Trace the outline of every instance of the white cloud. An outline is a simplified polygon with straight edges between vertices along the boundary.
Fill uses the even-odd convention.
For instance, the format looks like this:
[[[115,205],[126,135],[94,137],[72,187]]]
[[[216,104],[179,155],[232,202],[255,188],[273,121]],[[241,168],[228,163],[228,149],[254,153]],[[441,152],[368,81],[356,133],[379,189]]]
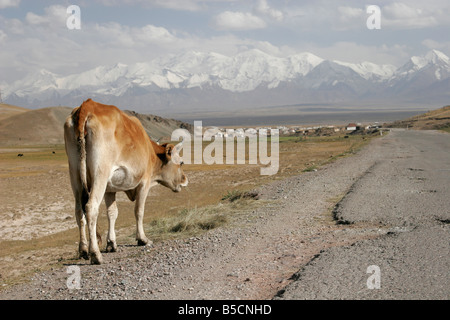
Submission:
[[[366,23],[367,15],[365,12],[365,7],[356,5],[340,6],[336,6],[335,2],[331,3],[327,3],[323,5],[319,5],[315,2],[309,2],[305,4],[293,6],[287,10],[283,10],[286,12],[284,21],[284,25],[288,26],[292,29],[300,30],[300,32],[315,32],[323,30],[328,32],[357,29],[366,28]]]
[[[360,17],[365,14],[364,10],[361,8],[357,8],[351,7],[345,6],[347,7],[338,7],[338,11],[340,14],[341,18],[346,19],[358,17]]]
[[[408,5],[403,3],[396,2],[391,4],[390,4],[383,7],[383,14],[387,17],[394,20],[409,19],[413,19],[420,18],[424,11],[418,8],[414,8]]]
[[[87,44],[92,41],[96,41],[97,44],[91,43],[90,50],[98,50],[98,46],[106,48],[132,48],[135,44],[135,42],[130,31],[130,27],[123,26],[118,23],[114,22],[102,24],[96,24],[93,28],[89,27],[83,27],[83,30],[90,32],[91,39],[85,39],[83,42]]]
[[[45,8],[45,15],[38,15],[32,12],[27,12],[25,19],[29,24],[36,25],[48,26],[59,27],[66,27],[66,21],[68,17],[67,11],[67,7],[59,5],[53,5]]]
[[[111,2],[130,4],[138,4],[146,6],[160,7],[174,10],[187,11],[197,11],[202,8],[201,4],[199,0],[141,0],[126,0],[118,1],[116,0]],[[107,2],[112,3],[108,0],[106,0],[101,2],[106,3]]]
[[[0,0],[0,9],[1,9],[9,7],[16,7],[20,4],[20,0]]]
[[[289,8],[284,8],[284,25],[289,25],[293,28],[297,28],[308,31],[331,29],[331,31],[338,30],[361,30],[361,28],[366,28],[366,21],[369,16],[366,12],[367,4],[354,0],[352,1],[346,1],[344,5],[339,5],[334,1],[321,1],[320,5],[316,2],[309,1],[294,3],[290,4]],[[382,29],[399,30],[405,30],[436,27],[450,26],[450,1],[446,0],[432,0],[424,1],[420,0],[396,1],[382,0],[379,4],[381,11],[381,21]]]
[[[19,34],[23,34],[24,30],[24,28],[23,24],[20,20],[16,19],[9,19],[4,21],[4,27],[6,31],[7,29],[9,33],[12,34],[18,35]]]
[[[130,26],[116,22],[100,23],[91,23],[83,20],[81,30],[67,30],[65,22],[67,14],[64,7],[62,21],[55,23],[60,17],[58,7],[52,8],[48,6],[41,15],[31,12],[22,21],[15,19],[6,19],[0,15],[0,28],[2,32],[0,36],[1,46],[6,45],[9,50],[0,50],[0,81],[5,81],[9,83],[37,70],[44,69],[57,74],[67,75],[96,67],[102,65],[111,65],[119,62],[127,64],[150,61],[158,57],[185,52],[191,50],[216,52],[228,55],[235,54],[245,47],[259,47],[277,51],[270,44],[250,39],[243,39],[230,34],[205,37],[198,36],[185,31],[170,30],[163,27],[150,24],[142,26]]]
[[[31,24],[35,25],[47,23],[48,21],[48,19],[42,16],[37,15],[31,12],[28,12],[26,16],[26,21]]]
[[[216,16],[214,23],[216,28],[220,30],[245,30],[262,29],[267,26],[265,21],[258,17],[250,13],[225,11]]]
[[[270,18],[278,21],[282,21],[284,16],[282,12],[278,10],[272,8],[268,5],[267,0],[259,0],[257,4],[254,9],[256,13],[266,16]]]
[[[365,26],[365,22],[367,18],[366,11],[361,8],[345,6],[346,7],[338,7],[337,10],[338,15],[333,23],[335,29],[339,30],[360,29]]]
[[[421,42],[422,46],[423,45],[429,50],[436,49],[445,52],[449,53],[450,51],[450,41],[436,41],[432,39],[426,39]]]
[[[449,24],[448,19],[448,15],[450,12],[450,8],[448,4],[441,7],[435,7],[427,2],[423,3],[410,3],[406,4],[401,2],[395,2],[390,4],[386,5],[381,8],[383,27],[389,27],[397,29],[405,29],[426,28]]]
[[[151,25],[132,27],[115,22],[93,24],[83,20],[81,30],[68,30],[66,26],[67,13],[65,7],[52,6],[45,9],[42,16],[29,11],[22,21],[15,19],[8,19],[0,16],[0,37],[1,47],[5,46],[9,50],[0,50],[0,80],[11,82],[37,70],[45,69],[58,74],[69,74],[103,65],[114,64],[118,62],[127,63],[133,63],[147,61],[156,57],[187,46],[192,41],[188,38],[180,38],[165,28]]]
[[[137,39],[144,41],[150,42],[169,43],[173,42],[177,40],[177,38],[166,29],[162,27],[158,27],[151,25],[147,25],[143,27],[138,29],[138,31],[136,35]]]
[[[364,45],[359,43],[347,41],[339,41],[327,46],[319,46],[313,43],[305,44],[302,45],[303,50],[306,51],[311,52],[322,58],[332,60],[336,60],[355,63],[368,62],[379,64],[389,64],[397,66],[401,66],[411,56],[409,47],[405,45],[388,45],[384,44],[378,45]]]
[[[146,7],[156,7],[182,11],[197,11],[204,10],[210,5],[216,3],[221,3],[236,2],[239,0],[207,0],[209,1],[201,0],[97,0],[95,1],[107,6],[133,5],[138,5]]]
[[[0,43],[4,42],[5,41],[7,37],[6,33],[1,30],[0,31]]]

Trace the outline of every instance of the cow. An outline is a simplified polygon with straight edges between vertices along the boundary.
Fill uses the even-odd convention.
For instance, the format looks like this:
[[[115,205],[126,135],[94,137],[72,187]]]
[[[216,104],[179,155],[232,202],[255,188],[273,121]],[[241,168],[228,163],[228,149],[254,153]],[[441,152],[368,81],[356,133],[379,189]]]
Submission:
[[[108,229],[106,252],[115,252],[117,248],[114,226],[118,213],[116,202],[116,192],[124,191],[131,201],[135,201],[136,237],[137,245],[146,245],[150,243],[144,233],[143,226],[144,207],[146,198],[151,187],[160,184],[178,193],[189,182],[182,169],[183,161],[179,154],[181,142],[176,146],[167,143],[160,145],[150,139],[137,117],[129,116],[115,106],[102,104],[89,99],[72,111],[65,121],[64,128],[65,149],[68,157],[70,180],[75,202],[75,214],[80,236],[79,249],[79,258],[90,259],[91,264],[102,264],[102,257],[97,240],[101,240],[97,232],[97,221],[99,206],[103,198],[107,207]],[[89,246],[88,246],[85,229],[87,223],[89,234]]]

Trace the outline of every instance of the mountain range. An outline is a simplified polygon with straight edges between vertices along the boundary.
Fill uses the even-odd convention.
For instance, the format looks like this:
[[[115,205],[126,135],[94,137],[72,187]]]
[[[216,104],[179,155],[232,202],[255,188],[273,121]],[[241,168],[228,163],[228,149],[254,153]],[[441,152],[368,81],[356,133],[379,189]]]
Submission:
[[[52,105],[76,106],[88,98],[127,109],[164,115],[174,115],[178,113],[227,110],[236,111],[246,108],[301,104],[324,105],[342,104],[362,105],[431,106],[448,104],[450,100],[450,58],[440,51],[432,50],[423,56],[413,56],[399,69],[392,65],[378,65],[370,62],[354,63],[323,59],[311,53],[302,53],[283,58],[273,56],[256,49],[252,49],[232,56],[209,52],[190,52],[158,58],[151,61],[128,65],[120,63],[108,66],[101,66],[76,74],[61,76],[43,69],[10,84],[3,83],[1,87],[4,102],[34,108]]]

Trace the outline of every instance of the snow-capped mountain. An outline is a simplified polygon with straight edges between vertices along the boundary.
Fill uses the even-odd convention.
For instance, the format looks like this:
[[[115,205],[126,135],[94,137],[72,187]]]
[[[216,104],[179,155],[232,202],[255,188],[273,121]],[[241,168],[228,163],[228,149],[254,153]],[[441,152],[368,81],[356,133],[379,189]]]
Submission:
[[[418,102],[425,101],[444,104],[450,102],[450,59],[440,51],[433,50],[421,57],[413,57],[398,69],[391,65],[379,65],[369,62],[355,64],[348,62],[325,60],[310,53],[302,53],[281,58],[254,49],[231,56],[227,56],[211,52],[188,52],[178,55],[172,55],[145,62],[128,65],[120,63],[110,66],[101,66],[80,73],[67,76],[60,76],[43,69],[9,85],[2,84],[3,99],[9,103],[32,107],[58,104],[77,105],[83,100],[90,97],[106,103],[121,104],[125,103],[139,110],[143,108],[156,110],[192,108],[200,109],[205,108],[216,109],[226,107],[266,106],[302,103],[321,103],[376,100],[390,99],[391,102]]]
[[[410,76],[420,71],[430,67],[435,67],[439,69],[443,69],[448,71],[448,67],[450,64],[450,59],[446,55],[439,51],[435,50],[430,50],[424,57],[416,56],[411,57],[409,61],[400,68],[399,68],[397,72],[397,76],[401,77]],[[441,79],[439,75],[436,75],[437,79]]]
[[[333,61],[336,63],[348,67],[357,73],[362,77],[367,80],[371,79],[380,81],[388,79],[393,76],[396,70],[395,66],[391,65],[378,65],[374,63],[368,62],[367,61],[360,63],[356,64],[338,61]]]
[[[386,90],[389,97],[409,97],[409,99],[416,99],[418,102],[437,101],[442,97],[442,103],[448,104],[450,100],[450,58],[441,52],[436,50],[432,50],[422,57],[414,56],[394,73],[394,74],[388,81],[388,90]]]

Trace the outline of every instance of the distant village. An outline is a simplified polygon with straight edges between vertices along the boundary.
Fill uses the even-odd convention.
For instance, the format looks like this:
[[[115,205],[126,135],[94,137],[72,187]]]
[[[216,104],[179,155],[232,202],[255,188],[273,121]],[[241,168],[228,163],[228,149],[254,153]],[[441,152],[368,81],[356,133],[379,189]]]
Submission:
[[[341,133],[346,134],[357,134],[373,133],[379,130],[382,126],[377,122],[365,125],[359,123],[350,123],[345,126],[326,125],[322,126],[310,126],[306,127],[300,126],[279,126],[273,127],[239,128],[232,129],[228,128],[215,127],[217,132],[212,137],[224,138],[233,137],[245,137],[246,135],[257,134],[260,132],[266,132],[269,137],[272,133],[272,129],[278,129],[279,135],[284,136],[329,136]]]

